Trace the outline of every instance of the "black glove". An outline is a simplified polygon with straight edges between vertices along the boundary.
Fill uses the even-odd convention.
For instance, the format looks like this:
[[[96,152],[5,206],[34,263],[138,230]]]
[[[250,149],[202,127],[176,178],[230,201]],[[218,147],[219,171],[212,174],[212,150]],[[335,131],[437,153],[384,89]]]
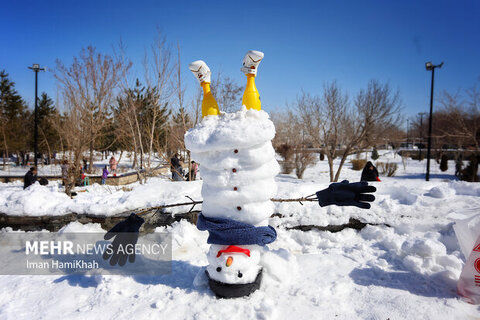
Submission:
[[[109,264],[113,266],[118,263],[121,266],[125,265],[127,258],[132,264],[135,260],[135,245],[138,239],[140,226],[144,223],[144,219],[132,213],[128,218],[123,221],[118,223],[104,235],[104,239],[108,240],[115,236],[115,238],[112,243],[108,245],[103,255],[103,259],[106,260],[110,259]],[[121,245],[123,250],[118,250]]]
[[[369,183],[364,181],[360,182],[350,183],[346,180],[339,183],[333,183],[326,189],[319,191],[316,193],[320,206],[336,205],[341,206],[356,206],[364,209],[368,209],[372,206],[368,202],[373,202],[376,196],[369,194],[364,193],[376,192],[376,187],[367,185]]]

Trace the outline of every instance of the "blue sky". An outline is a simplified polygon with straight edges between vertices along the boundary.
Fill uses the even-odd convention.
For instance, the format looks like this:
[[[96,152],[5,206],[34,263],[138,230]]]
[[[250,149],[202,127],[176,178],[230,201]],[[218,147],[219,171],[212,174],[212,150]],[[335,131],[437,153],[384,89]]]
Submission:
[[[443,90],[454,91],[480,84],[480,1],[409,1],[261,1],[71,1],[3,1],[0,13],[0,27],[2,31],[0,46],[0,69],[6,69],[21,95],[32,105],[34,92],[33,73],[26,67],[36,62],[53,69],[57,58],[68,64],[81,49],[91,44],[104,53],[112,53],[112,47],[121,39],[127,46],[127,53],[134,64],[134,72],[142,72],[141,59],[155,37],[158,26],[173,45],[180,44],[185,80],[190,96],[198,84],[187,68],[189,62],[199,59],[205,60],[214,74],[219,71],[243,85],[245,80],[239,69],[245,52],[253,48],[265,52],[265,58],[260,65],[257,83],[264,109],[269,112],[284,108],[287,102],[292,102],[301,90],[312,93],[320,93],[324,83],[334,80],[352,96],[371,79],[377,79],[399,89],[407,116],[428,110],[430,81],[430,73],[423,68],[426,61],[445,62],[444,67],[436,73],[435,92],[439,93]],[[55,80],[51,72],[40,74],[39,91],[45,91],[54,98],[57,94]]]

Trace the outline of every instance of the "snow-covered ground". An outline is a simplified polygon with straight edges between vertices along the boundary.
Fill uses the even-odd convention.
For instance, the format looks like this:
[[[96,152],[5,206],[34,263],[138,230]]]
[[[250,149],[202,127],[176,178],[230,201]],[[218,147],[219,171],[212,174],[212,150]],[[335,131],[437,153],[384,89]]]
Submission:
[[[375,183],[377,199],[370,210],[339,207],[320,208],[316,203],[276,203],[276,212],[284,216],[270,219],[270,224],[277,228],[278,239],[267,247],[273,252],[264,255],[263,265],[267,275],[260,290],[246,298],[226,300],[215,298],[206,285],[202,269],[207,263],[207,233],[184,221],[167,228],[173,235],[173,274],[153,277],[127,276],[0,276],[0,319],[64,318],[69,319],[146,319],[156,317],[174,319],[290,319],[474,319],[480,318],[480,308],[463,302],[456,294],[456,282],[465,261],[453,231],[453,221],[480,213],[480,184],[456,181],[453,176],[454,163],[450,160],[448,172],[442,173],[436,163],[432,162],[431,182],[424,182],[425,161],[408,160],[404,168],[399,156],[383,151],[378,161],[399,163],[396,177],[381,177],[382,182]],[[146,206],[185,201],[187,195],[199,201],[202,182],[172,182],[152,178],[146,185],[132,185],[132,191],[123,191],[119,188],[95,185],[89,187],[74,199],[67,198],[55,183],[45,188],[37,185],[23,191],[20,183],[0,184],[0,212],[21,215],[63,214],[69,212],[103,214],[111,214]],[[276,178],[279,188],[276,198],[295,198],[311,194],[328,186],[328,165],[323,161],[308,169],[301,181],[291,175],[280,175]],[[346,223],[352,217],[372,224],[359,231],[347,229],[337,233],[291,230],[286,228],[298,225],[325,225]],[[358,182],[361,173],[346,165],[340,178]],[[65,227],[72,231],[100,230],[99,224],[82,225],[73,223]],[[290,257],[289,262],[278,257]]]

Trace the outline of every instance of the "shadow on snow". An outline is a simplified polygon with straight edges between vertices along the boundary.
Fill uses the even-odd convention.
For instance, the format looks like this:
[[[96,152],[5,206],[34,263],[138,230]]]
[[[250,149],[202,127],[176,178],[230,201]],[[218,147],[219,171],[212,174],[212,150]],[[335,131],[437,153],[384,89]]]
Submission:
[[[203,293],[207,293],[207,290],[203,290],[199,288],[195,288],[193,284],[195,276],[203,268],[201,267],[193,265],[185,261],[176,260],[169,262],[159,262],[159,270],[165,269],[165,263],[171,263],[171,270],[168,274],[148,275],[132,275],[127,273],[127,271],[121,276],[130,277],[138,283],[146,285],[164,285],[169,287],[182,289],[189,293],[193,291],[206,291]],[[54,280],[53,283],[59,283],[66,281],[71,286],[77,287],[78,286],[83,288],[96,287],[102,282],[102,275],[91,275],[74,273],[74,274],[64,275]]]
[[[363,286],[376,286],[407,291],[415,295],[427,297],[448,298],[456,298],[456,283],[454,280],[448,281],[444,277],[437,275],[428,276],[406,271],[387,271],[376,268],[356,268],[349,275],[356,284]]]

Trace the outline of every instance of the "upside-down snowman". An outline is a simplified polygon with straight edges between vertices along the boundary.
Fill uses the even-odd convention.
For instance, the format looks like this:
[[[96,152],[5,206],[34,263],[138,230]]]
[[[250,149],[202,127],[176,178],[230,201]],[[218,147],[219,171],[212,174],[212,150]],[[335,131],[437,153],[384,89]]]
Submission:
[[[203,184],[202,188],[203,206],[197,225],[200,230],[208,230],[210,234],[208,241],[211,245],[208,255],[209,264],[206,269],[211,289],[219,297],[236,297],[248,295],[259,287],[262,276],[260,261],[264,245],[274,241],[276,237],[276,231],[268,225],[268,219],[273,213],[274,207],[270,199],[275,195],[277,190],[274,178],[280,171],[271,142],[275,134],[275,129],[267,114],[261,110],[260,98],[255,85],[255,77],[260,63],[264,55],[258,51],[249,51],[244,58],[242,70],[247,76],[247,86],[242,100],[243,104],[241,111],[221,114],[210,90],[210,70],[204,61],[194,61],[189,67],[199,81],[204,91],[204,99],[202,105],[203,121],[185,134],[185,146],[191,151],[192,157],[202,165]]]

